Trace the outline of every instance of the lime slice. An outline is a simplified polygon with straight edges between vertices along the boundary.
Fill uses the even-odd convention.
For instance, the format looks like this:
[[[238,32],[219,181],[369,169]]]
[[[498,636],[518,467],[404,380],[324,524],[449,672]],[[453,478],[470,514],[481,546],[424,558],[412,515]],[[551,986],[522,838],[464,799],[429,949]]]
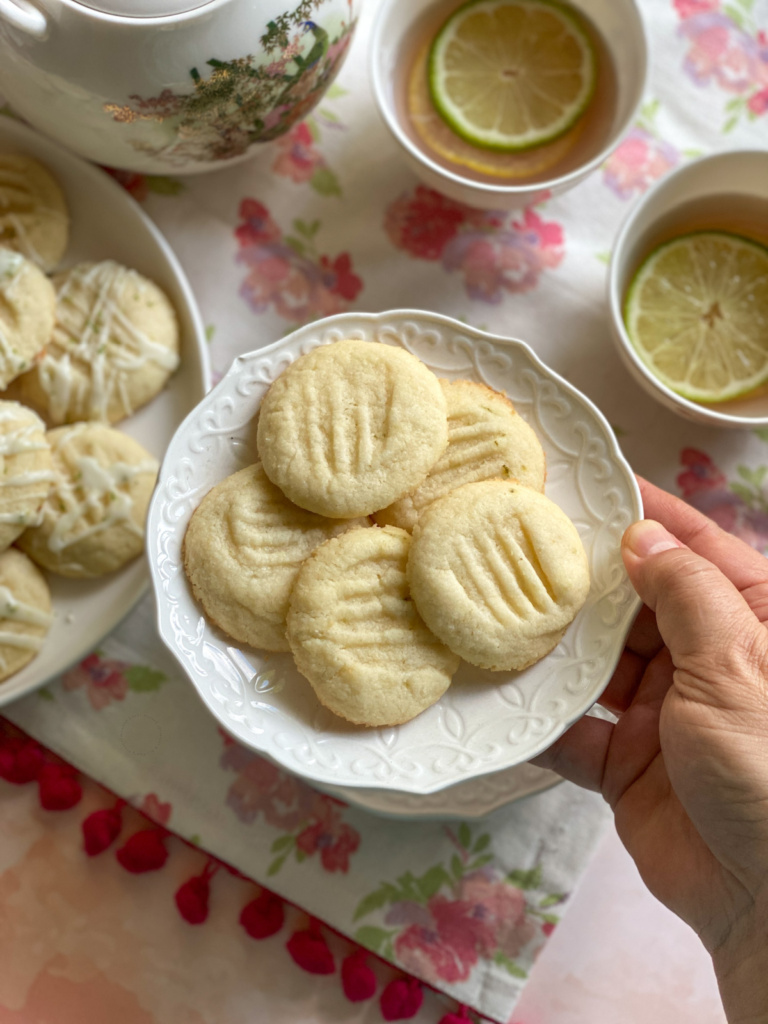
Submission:
[[[417,135],[434,154],[444,160],[490,178],[506,180],[530,179],[543,174],[564,160],[582,134],[585,122],[581,117],[573,127],[555,140],[538,147],[521,151],[504,152],[479,148],[457,135],[437,111],[429,93],[427,68],[430,48],[428,43],[421,51],[414,62],[409,80],[407,102],[409,119]]]
[[[540,146],[567,132],[582,115],[593,94],[596,77],[596,63],[593,48],[587,33],[572,11],[548,0],[475,0],[459,8],[445,23],[433,41],[429,61],[429,84],[432,100],[439,113],[457,134],[475,146],[509,152]]]
[[[660,246],[643,263],[632,282],[625,304],[624,317],[628,334],[640,357],[661,382],[684,397],[699,402],[722,402],[744,395],[768,380],[768,249],[754,241],[724,231],[688,233]]]

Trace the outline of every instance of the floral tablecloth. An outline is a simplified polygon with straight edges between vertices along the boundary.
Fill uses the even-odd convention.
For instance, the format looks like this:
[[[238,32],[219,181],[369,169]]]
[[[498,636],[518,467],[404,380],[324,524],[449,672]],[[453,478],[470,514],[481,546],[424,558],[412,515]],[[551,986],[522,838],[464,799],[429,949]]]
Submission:
[[[428,308],[485,329],[521,338],[605,411],[634,469],[686,499],[762,550],[768,546],[768,432],[719,432],[690,424],[663,410],[628,378],[611,344],[604,293],[612,240],[635,199],[671,168],[702,154],[734,147],[768,147],[768,0],[640,0],[653,54],[649,90],[637,124],[605,164],[572,193],[514,214],[471,210],[423,186],[410,173],[375,111],[367,70],[367,45],[376,0],[367,0],[347,63],[321,105],[307,120],[243,165],[206,176],[178,180],[114,172],[165,232],[186,270],[204,315],[216,378],[237,354],[268,344],[306,321],[349,309]],[[54,683],[8,708],[6,717],[168,829],[202,847],[422,980],[495,1020],[508,1020],[532,964],[562,915],[608,815],[597,797],[564,785],[496,812],[480,823],[392,822],[346,807],[232,743],[216,727],[154,634],[151,596],[89,657]]]

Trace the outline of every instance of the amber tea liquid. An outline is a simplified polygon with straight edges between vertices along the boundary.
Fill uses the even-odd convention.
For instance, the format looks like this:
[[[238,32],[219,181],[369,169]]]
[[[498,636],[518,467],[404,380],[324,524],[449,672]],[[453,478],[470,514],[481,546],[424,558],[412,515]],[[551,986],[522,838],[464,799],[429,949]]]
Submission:
[[[410,112],[409,95],[412,73],[419,73],[426,51],[445,20],[467,0],[448,0],[431,6],[417,22],[405,41],[398,65],[395,99],[400,124],[416,147],[437,164],[469,180],[495,185],[534,184],[564,175],[586,163],[603,149],[611,135],[617,110],[617,76],[611,55],[601,34],[585,14],[573,7],[581,25],[593,44],[596,60],[596,87],[588,108],[579,120],[574,142],[566,152],[541,170],[527,173],[524,166],[536,153],[535,149],[519,154],[502,154],[465,144],[477,153],[479,162],[493,167],[493,174],[488,174],[446,157],[429,145],[415,129]]]
[[[652,223],[640,238],[635,248],[636,257],[630,278],[630,282],[642,263],[658,246],[675,238],[696,231],[724,231],[745,237],[768,247],[768,198],[762,199],[751,195],[723,193],[698,198],[681,204]]]

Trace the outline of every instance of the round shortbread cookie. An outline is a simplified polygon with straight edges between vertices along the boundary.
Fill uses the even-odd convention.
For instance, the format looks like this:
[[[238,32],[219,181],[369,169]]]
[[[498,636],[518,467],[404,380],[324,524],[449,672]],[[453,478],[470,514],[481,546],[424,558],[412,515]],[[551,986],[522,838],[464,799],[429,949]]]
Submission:
[[[332,712],[353,723],[372,727],[391,726],[407,722],[441,698],[460,662],[425,626],[409,597],[405,568],[412,539],[407,532],[391,527],[352,531],[321,545],[301,567],[290,598],[287,635],[299,671],[309,680],[320,702]]]
[[[51,452],[44,423],[32,410],[15,402],[0,401],[0,551],[5,549],[28,527],[41,521],[41,508],[54,480]]]
[[[158,286],[138,273],[109,260],[99,263],[83,263],[53,279],[56,290],[56,321],[50,343],[34,368],[14,382],[13,395],[34,406],[52,426],[84,420],[117,423],[157,395],[179,364],[179,333],[176,315],[170,302]]]
[[[539,492],[515,483],[494,480],[467,484],[434,502],[423,512],[415,528],[407,575],[416,607],[431,630],[456,653],[473,665],[492,670],[521,670],[552,651],[587,598],[590,582],[587,557],[575,526],[558,506]]]
[[[40,163],[27,155],[2,153],[0,157],[0,244],[21,253],[46,271],[52,270],[62,258],[67,247],[69,231],[69,215],[62,190],[50,172]]]
[[[56,301],[53,285],[38,267],[21,254],[11,249],[0,247],[0,390],[5,389],[12,380],[31,367],[34,359],[50,341],[54,325]]]
[[[291,364],[270,387],[260,409],[257,436],[259,454],[268,477],[298,506],[335,518],[369,515],[409,492],[422,481],[447,446],[446,401],[437,379],[417,358],[402,349],[383,344],[353,340],[344,340],[314,349]]]
[[[0,682],[5,680],[33,659],[41,648],[52,621],[50,592],[43,574],[25,554],[12,547],[0,554]]]
[[[286,635],[286,619],[289,595],[301,564],[319,544],[351,528],[369,526],[366,519],[348,521],[332,520],[301,509],[289,501],[267,478],[262,466],[258,463],[233,474],[216,485],[204,498],[193,514],[186,531],[183,552],[185,570],[194,594],[210,620],[231,637],[254,647],[274,651],[290,651]]]
[[[100,424],[80,423],[51,431],[47,434],[53,457],[54,483],[42,507],[42,523],[23,532],[17,544],[38,564],[58,574],[74,578],[90,578],[116,571],[143,551],[146,514],[158,471],[158,462],[137,441],[119,431]]]
[[[375,520],[380,525],[394,525],[411,531],[423,510],[433,501],[466,483],[496,478],[511,479],[542,492],[544,488],[546,468],[544,451],[533,430],[517,412],[508,397],[485,385],[465,380],[450,381],[440,380],[447,402],[448,424],[448,446],[426,478],[416,489],[387,508],[376,513]]]

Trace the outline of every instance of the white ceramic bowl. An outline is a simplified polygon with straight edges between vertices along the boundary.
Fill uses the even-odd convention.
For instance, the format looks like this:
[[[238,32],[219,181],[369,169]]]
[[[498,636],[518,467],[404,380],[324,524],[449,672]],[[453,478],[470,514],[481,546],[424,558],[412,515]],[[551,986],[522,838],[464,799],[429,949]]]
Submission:
[[[408,123],[402,91],[404,61],[410,64],[415,52],[415,43],[428,37],[463,0],[382,0],[371,38],[370,60],[374,92],[380,112],[415,173],[429,186],[458,201],[484,209],[516,209],[564,192],[580,182],[605,160],[632,125],[641,102],[647,77],[648,51],[643,22],[635,0],[571,0],[571,5],[589,18],[602,35],[611,58],[616,79],[616,100],[611,123],[601,144],[583,154],[581,163],[562,173],[527,183],[508,184],[474,180],[459,168],[449,169],[429,154]]]
[[[696,160],[670,173],[647,192],[634,208],[623,224],[613,247],[608,280],[608,295],[614,339],[626,367],[640,385],[667,408],[689,420],[714,426],[749,429],[768,425],[768,393],[719,404],[697,403],[682,397],[661,383],[642,360],[629,339],[623,319],[623,307],[628,287],[641,262],[656,246],[680,233],[698,228],[720,229],[752,234],[762,226],[761,240],[768,245],[768,150],[733,150]],[[720,196],[720,202],[706,203]]]
[[[619,450],[612,429],[592,403],[541,362],[524,342],[492,336],[438,314],[407,310],[378,314],[342,314],[306,326],[267,348],[237,357],[228,373],[186,419],[169,445],[150,510],[147,534],[148,555],[157,598],[160,634],[221,726],[242,743],[308,780],[328,785],[377,788],[424,794],[527,761],[548,746],[596,701],[611,676],[639,602],[623,569],[619,543],[624,529],[643,514],[634,476]],[[409,723],[395,728],[367,729],[347,724],[322,707],[288,654],[270,654],[238,645],[207,621],[193,597],[182,567],[181,548],[188,521],[204,494],[219,481],[256,458],[252,423],[269,384],[302,352],[345,337],[405,347],[443,378],[472,379],[506,392],[537,433],[546,451],[548,471],[547,493],[574,520],[587,552],[593,582],[588,600],[556,649],[543,660],[521,673],[487,672],[462,665],[443,698]]]

